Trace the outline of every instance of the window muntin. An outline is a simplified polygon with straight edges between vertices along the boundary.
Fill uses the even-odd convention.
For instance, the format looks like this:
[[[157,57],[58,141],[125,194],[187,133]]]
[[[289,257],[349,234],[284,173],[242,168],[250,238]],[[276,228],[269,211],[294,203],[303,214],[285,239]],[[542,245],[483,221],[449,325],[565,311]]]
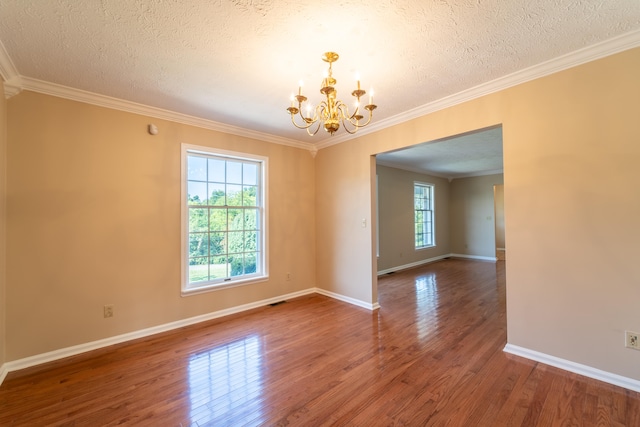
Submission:
[[[434,223],[434,201],[433,197],[434,191],[434,186],[430,184],[420,183],[414,183],[414,218],[415,226],[414,230],[415,242],[415,248],[418,249],[435,246]]]
[[[199,291],[204,289],[226,287],[266,278],[264,183],[266,159],[249,157],[239,153],[216,151],[201,147],[183,146],[183,210],[184,214],[183,237],[183,292]]]

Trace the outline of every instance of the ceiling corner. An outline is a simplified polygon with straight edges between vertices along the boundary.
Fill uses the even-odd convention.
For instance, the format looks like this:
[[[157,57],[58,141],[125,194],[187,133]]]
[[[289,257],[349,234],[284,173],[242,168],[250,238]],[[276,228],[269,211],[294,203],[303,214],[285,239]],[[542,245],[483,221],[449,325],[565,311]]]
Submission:
[[[18,71],[10,57],[4,45],[0,39],[0,75],[5,82],[9,82],[16,79],[19,79],[20,76]]]

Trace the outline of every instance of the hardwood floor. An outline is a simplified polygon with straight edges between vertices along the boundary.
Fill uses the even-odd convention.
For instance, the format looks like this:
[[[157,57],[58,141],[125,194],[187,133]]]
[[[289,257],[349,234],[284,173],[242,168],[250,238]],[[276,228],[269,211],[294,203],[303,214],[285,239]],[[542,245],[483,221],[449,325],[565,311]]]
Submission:
[[[450,259],[379,278],[380,311],[372,312],[316,294],[123,344],[9,374],[0,389],[0,426],[96,426],[109,425],[174,426],[240,426],[244,425],[337,426],[640,426],[640,394],[503,353],[506,340],[504,262],[492,263]]]

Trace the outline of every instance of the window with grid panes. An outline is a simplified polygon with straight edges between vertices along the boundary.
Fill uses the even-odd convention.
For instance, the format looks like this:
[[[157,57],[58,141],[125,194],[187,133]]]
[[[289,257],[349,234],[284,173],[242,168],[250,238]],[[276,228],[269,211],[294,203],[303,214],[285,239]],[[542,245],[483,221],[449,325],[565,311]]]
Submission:
[[[430,184],[420,183],[414,183],[414,196],[415,248],[418,249],[435,246],[434,225],[434,199],[433,201],[434,186]]]
[[[198,291],[247,283],[266,278],[265,247],[265,237],[264,180],[266,159],[242,154],[183,145],[183,288],[183,292]]]

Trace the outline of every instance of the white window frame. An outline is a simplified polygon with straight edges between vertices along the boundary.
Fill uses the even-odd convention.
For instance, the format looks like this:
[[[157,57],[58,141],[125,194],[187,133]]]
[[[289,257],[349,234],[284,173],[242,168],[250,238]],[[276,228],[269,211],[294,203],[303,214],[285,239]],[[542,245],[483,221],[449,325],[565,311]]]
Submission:
[[[412,198],[413,206],[413,225],[414,246],[415,250],[419,250],[436,247],[436,243],[435,222],[436,222],[435,215],[435,185],[431,183],[421,182],[415,181],[413,185],[413,200]],[[426,210],[431,212],[431,244],[419,246],[416,238],[417,232],[416,228],[418,223],[416,221],[416,213],[418,209],[416,209],[416,199],[415,195],[416,187],[428,187],[430,190],[430,209]]]
[[[182,143],[181,148],[181,193],[180,197],[181,213],[181,294],[184,296],[262,282],[268,280],[268,232],[267,228],[268,220],[268,161],[267,157],[244,153]],[[259,217],[261,234],[258,240],[260,257],[259,261],[263,272],[247,277],[243,275],[230,277],[220,280],[198,282],[194,284],[189,284],[189,215],[187,198],[188,192],[187,159],[190,154],[221,157],[232,160],[256,162],[261,164],[259,189],[261,194],[260,209]]]

